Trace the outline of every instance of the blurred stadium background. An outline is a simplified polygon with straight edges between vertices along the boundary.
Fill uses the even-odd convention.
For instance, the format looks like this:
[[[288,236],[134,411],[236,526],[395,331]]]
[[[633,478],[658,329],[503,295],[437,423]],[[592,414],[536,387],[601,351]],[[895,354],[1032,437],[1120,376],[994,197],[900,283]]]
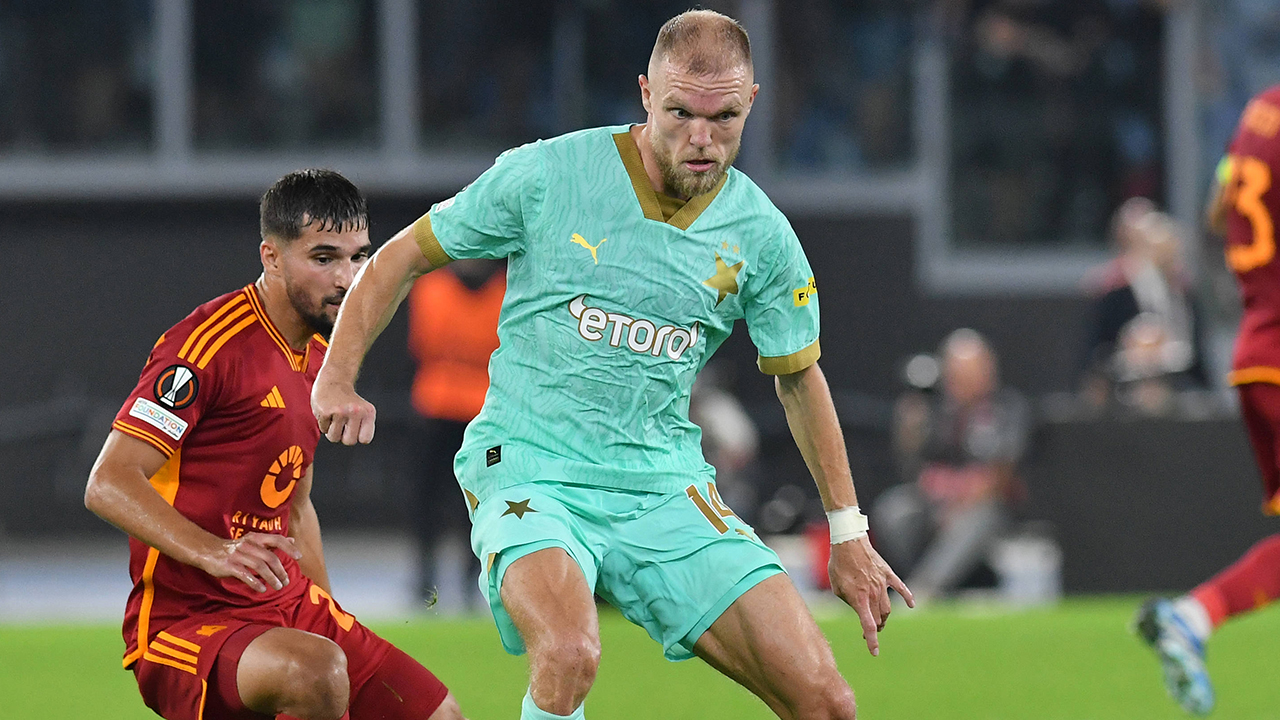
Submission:
[[[1062,550],[1053,578],[1069,596],[1185,589],[1232,560],[1272,527],[1260,515],[1257,474],[1224,377],[1237,313],[1234,285],[1199,220],[1211,173],[1249,96],[1280,79],[1280,6],[1269,0],[727,0],[701,4],[739,17],[751,34],[760,91],[738,164],[787,212],[814,265],[824,309],[823,367],[833,385],[863,505],[902,479],[890,447],[895,399],[904,389],[903,364],[960,326],[978,329],[994,346],[1005,382],[1028,396],[1035,420],[1021,474],[1028,492],[1017,513]],[[280,174],[318,164],[342,171],[368,194],[375,245],[477,176],[506,147],[589,125],[644,121],[636,86],[659,25],[690,3],[645,0],[0,0],[0,254],[9,266],[0,285],[6,340],[0,363],[0,654],[0,716],[63,717],[36,709],[74,697],[119,694],[119,717],[147,717],[115,662],[115,627],[128,590],[125,538],[82,508],[84,480],[109,425],[156,337],[198,304],[257,277],[257,197]],[[405,617],[424,658],[445,665],[463,645],[476,673],[505,667],[503,692],[514,709],[523,680],[483,621],[445,612],[467,589],[442,585],[442,610],[425,611],[416,600],[416,550],[408,530],[416,420],[407,393],[413,370],[402,312],[371,352],[360,389],[380,407],[378,441],[363,449],[319,448],[314,497],[324,525],[336,596],[391,635]],[[1020,663],[991,649],[989,674],[978,673],[950,643],[999,642],[963,609],[934,610],[902,622],[904,643],[932,671],[875,669],[855,652],[860,642],[847,617],[829,609],[856,690],[894,717],[1170,717],[1152,663],[1122,629],[1134,602],[1070,600],[1057,614],[1090,630],[1054,635],[1054,610],[980,623],[1040,623],[1045,654],[1100,633],[1098,662],[1147,663],[1131,673],[1100,673],[1085,660],[1025,678],[1010,702],[997,676]],[[1211,381],[1153,409],[1083,401],[1080,390],[1092,304],[1086,278],[1113,258],[1110,215],[1133,196],[1148,196],[1180,224],[1185,266],[1202,311],[1199,349]],[[739,510],[782,547],[802,584],[813,585],[802,531],[822,510],[767,378],[756,372],[750,340],[741,331],[719,351],[717,373],[758,429],[760,452],[748,472],[754,500]],[[31,656],[86,657],[70,638],[91,638],[109,690],[71,684],[57,663],[44,675],[11,673]],[[875,694],[875,683],[933,682],[948,675],[974,708],[927,706],[912,692]],[[652,679],[684,674],[690,697],[710,673],[650,663],[657,653],[635,642]],[[622,671],[610,676],[622,715],[638,693]],[[1222,713],[1266,718],[1262,702],[1232,709],[1224,686]],[[1090,699],[1070,696],[1101,677],[1112,689]],[[688,715],[675,700],[669,717],[729,717],[711,709]],[[1107,711],[1108,693],[1139,702]],[[885,654],[897,652],[891,624]]]

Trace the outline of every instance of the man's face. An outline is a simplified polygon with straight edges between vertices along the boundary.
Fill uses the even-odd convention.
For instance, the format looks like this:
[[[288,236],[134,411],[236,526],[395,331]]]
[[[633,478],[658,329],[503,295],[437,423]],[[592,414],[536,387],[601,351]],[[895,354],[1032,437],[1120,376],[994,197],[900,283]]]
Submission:
[[[738,155],[744,124],[758,88],[752,81],[752,70],[745,64],[726,71],[708,75],[693,75],[681,67],[679,61],[658,61],[652,72],[653,78],[641,77],[642,101],[648,114],[650,144],[668,193],[684,199],[710,191],[720,180]]]
[[[945,350],[943,362],[943,380],[944,392],[953,400],[961,405],[971,404],[989,396],[995,391],[997,385],[995,359],[990,350],[983,344],[961,340]]]
[[[302,236],[291,242],[275,244],[279,272],[284,282],[287,295],[293,308],[312,329],[327,338],[332,331],[340,305],[358,272],[372,252],[367,229],[338,232],[317,229],[317,223],[311,223],[303,228]]]

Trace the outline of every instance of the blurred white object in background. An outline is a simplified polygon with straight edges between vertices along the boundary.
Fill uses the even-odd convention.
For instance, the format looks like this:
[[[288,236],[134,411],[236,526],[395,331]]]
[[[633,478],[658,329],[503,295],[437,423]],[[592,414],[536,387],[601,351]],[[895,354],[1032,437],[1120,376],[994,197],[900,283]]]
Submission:
[[[991,551],[990,562],[997,575],[999,596],[1008,604],[1020,607],[1051,605],[1059,601],[1062,595],[1062,552],[1056,541],[1046,533],[1034,531],[1026,531],[1010,535],[997,541]]]

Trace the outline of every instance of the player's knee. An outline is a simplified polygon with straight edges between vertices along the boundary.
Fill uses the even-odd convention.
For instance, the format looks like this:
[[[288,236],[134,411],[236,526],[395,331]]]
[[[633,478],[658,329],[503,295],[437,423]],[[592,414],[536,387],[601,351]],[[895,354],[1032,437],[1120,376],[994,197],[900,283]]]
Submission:
[[[288,704],[303,712],[297,714],[312,720],[338,720],[347,710],[350,697],[350,684],[345,653],[332,641],[317,644],[304,655],[295,656],[290,663],[287,684],[292,702]]]
[[[856,720],[856,701],[853,691],[842,679],[835,687],[831,687],[824,698],[825,704],[824,713],[821,717],[831,720]]]
[[[568,680],[583,692],[592,685],[596,677],[601,655],[600,641],[587,633],[572,633],[556,638],[543,649],[544,662],[555,669],[557,675]]]
[[[853,691],[840,675],[834,671],[809,678],[800,684],[807,686],[802,688],[796,688],[801,691],[795,695],[794,717],[800,720],[854,720],[856,716],[856,703]]]
[[[450,692],[445,698],[440,705],[431,715],[429,720],[465,720],[460,707],[453,695]]]

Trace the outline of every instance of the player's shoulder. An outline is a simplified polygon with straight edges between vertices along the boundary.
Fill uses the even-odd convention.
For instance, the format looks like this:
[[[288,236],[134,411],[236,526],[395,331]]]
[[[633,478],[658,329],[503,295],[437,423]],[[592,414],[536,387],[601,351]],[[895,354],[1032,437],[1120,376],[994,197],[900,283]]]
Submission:
[[[614,136],[628,131],[629,126],[605,126],[582,129],[532,143],[544,157],[550,160],[555,164],[588,162],[600,156],[617,153]]]
[[[314,334],[309,342],[309,351],[313,360],[311,366],[318,371],[319,365],[323,360],[327,352],[329,345],[328,340],[319,334]]]
[[[1274,147],[1280,137],[1280,83],[1255,95],[1246,106],[1239,121],[1235,143],[1247,152],[1255,152],[1261,149]]]
[[[253,286],[249,285],[217,297],[199,306],[160,337],[153,349],[153,353],[169,357],[202,370],[206,368],[238,338],[243,338],[247,329],[258,323],[264,312]]]
[[[741,225],[748,228],[753,228],[765,235],[790,234],[792,230],[788,219],[761,188],[745,173],[731,166],[728,172],[728,178],[717,200],[722,201],[725,212],[736,218]]]
[[[1276,84],[1271,86],[1257,94],[1252,98],[1251,102],[1258,101],[1264,102],[1274,106],[1280,107],[1280,84]]]

